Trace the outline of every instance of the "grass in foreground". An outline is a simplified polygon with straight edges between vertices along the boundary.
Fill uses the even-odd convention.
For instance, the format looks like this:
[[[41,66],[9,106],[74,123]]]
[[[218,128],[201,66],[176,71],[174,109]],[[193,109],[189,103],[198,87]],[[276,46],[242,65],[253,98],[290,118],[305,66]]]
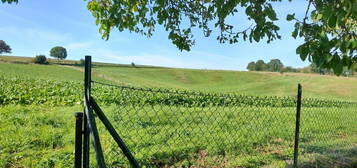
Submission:
[[[182,166],[189,167],[284,167],[291,164],[292,156],[294,108],[238,108],[234,109],[222,108],[215,109],[203,108],[174,108],[153,106],[137,107],[125,107],[107,106],[103,109],[115,126],[117,130],[141,164],[151,167],[178,167]],[[82,110],[81,106],[66,107],[22,106],[11,105],[0,107],[0,114],[1,119],[0,128],[1,135],[0,140],[0,167],[73,167],[74,135],[74,120],[73,112]],[[356,121],[355,108],[340,108],[345,116],[328,108],[309,108],[302,111],[302,124],[300,157],[303,165],[310,167],[326,166],[326,162],[335,164],[326,167],[346,167],[355,164],[356,135],[357,132],[354,121]],[[127,163],[120,151],[101,124],[98,124],[101,135],[101,140],[108,165],[127,167]],[[93,152],[91,158],[93,165],[95,160]],[[344,120],[340,118],[350,116]],[[329,112],[327,117],[325,112]],[[341,160],[332,160],[337,158]]]

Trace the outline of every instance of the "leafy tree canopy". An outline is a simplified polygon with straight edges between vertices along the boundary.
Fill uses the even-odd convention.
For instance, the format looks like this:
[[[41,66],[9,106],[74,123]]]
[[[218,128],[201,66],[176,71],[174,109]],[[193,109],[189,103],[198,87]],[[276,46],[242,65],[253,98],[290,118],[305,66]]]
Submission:
[[[53,47],[50,51],[50,56],[58,59],[62,59],[61,60],[66,58],[67,56],[67,52],[65,48],[60,46],[55,46],[57,47]]]
[[[6,42],[2,40],[0,40],[0,54],[5,53],[11,53],[11,49],[12,50],[8,44],[6,44]]]
[[[267,69],[272,72],[280,72],[283,68],[284,66],[282,62],[278,59],[271,59],[273,60],[269,60],[271,61],[267,63]]]
[[[255,71],[256,69],[256,65],[254,61],[251,62],[247,65],[247,69],[250,71]]]
[[[281,0],[213,0],[191,1],[157,0],[144,0],[126,1],[104,0],[99,1],[91,0],[88,3],[88,8],[96,19],[96,23],[100,26],[99,30],[103,37],[108,40],[110,32],[113,28],[117,28],[121,31],[127,30],[139,33],[148,36],[152,35],[157,25],[163,26],[168,32],[168,38],[181,50],[185,50],[189,51],[195,41],[192,29],[197,28],[201,29],[205,36],[210,36],[213,29],[218,29],[217,40],[222,43],[236,43],[241,40],[246,40],[258,42],[264,39],[268,42],[276,39],[280,39],[279,28],[275,23],[278,19],[275,10],[272,5],[273,2],[281,2]],[[320,67],[324,67],[333,68],[336,73],[340,74],[345,66],[350,67],[357,59],[356,51],[357,51],[357,0],[309,0],[304,18],[296,18],[294,13],[286,16],[286,20],[296,22],[292,34],[293,38],[302,37],[305,42],[297,48],[296,52],[299,54],[302,60],[308,60],[315,63]],[[241,30],[237,30],[237,25],[232,25],[227,23],[227,18],[241,12],[244,8],[247,18],[253,22],[252,25]]]
[[[267,65],[266,64],[263,60],[258,60],[255,64],[255,70],[258,71],[265,71],[267,69]]]

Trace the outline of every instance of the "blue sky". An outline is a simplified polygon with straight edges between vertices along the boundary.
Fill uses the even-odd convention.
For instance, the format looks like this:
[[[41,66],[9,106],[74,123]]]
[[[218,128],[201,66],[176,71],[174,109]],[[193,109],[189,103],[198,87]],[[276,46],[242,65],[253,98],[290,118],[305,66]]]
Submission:
[[[285,21],[286,14],[295,12],[298,17],[302,18],[304,14],[307,4],[305,0],[290,2],[279,3],[275,4],[279,18],[278,24],[281,29],[282,40],[278,40],[268,44],[266,42],[252,43],[242,41],[235,44],[221,44],[216,40],[214,36],[207,38],[200,32],[195,34],[196,44],[190,52],[180,51],[167,39],[167,33],[163,29],[158,27],[153,37],[147,38],[135,33],[123,32],[113,29],[109,41],[102,40],[95,23],[95,19],[86,8],[86,2],[82,0],[63,0],[59,1],[45,0],[19,0],[20,2],[16,5],[0,4],[0,16],[1,20],[0,33],[0,39],[5,41],[12,47],[14,56],[34,56],[40,54],[49,55],[49,50],[55,46],[63,46],[67,48],[68,55],[67,59],[71,59],[78,60],[86,55],[92,55],[94,61],[110,62],[117,63],[130,63],[163,66],[189,68],[208,69],[245,70],[247,64],[251,61],[262,59],[267,62],[271,59],[276,58],[280,59],[286,66],[303,67],[310,63],[301,61],[299,57],[295,53],[296,47],[304,41],[301,39],[295,39],[290,36],[293,29],[293,23]],[[246,25],[250,23],[244,18],[244,11],[243,11],[235,18],[230,18],[230,20],[237,25]]]

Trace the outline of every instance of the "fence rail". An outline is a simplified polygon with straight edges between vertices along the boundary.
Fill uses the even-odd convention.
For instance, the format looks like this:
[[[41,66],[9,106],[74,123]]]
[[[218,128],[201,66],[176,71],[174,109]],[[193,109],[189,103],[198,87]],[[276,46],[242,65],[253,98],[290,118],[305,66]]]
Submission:
[[[292,166],[297,167],[311,162],[311,158],[316,158],[333,153],[348,154],[356,150],[357,140],[357,103],[348,102],[312,99],[302,99],[302,90],[299,84],[297,97],[287,97],[283,98],[271,97],[242,96],[231,94],[210,94],[186,91],[176,91],[161,89],[140,88],[127,86],[121,86],[90,80],[90,58],[86,58],[85,106],[86,112],[83,119],[88,118],[90,122],[84,122],[84,127],[89,128],[93,143],[97,162],[91,164],[100,167],[228,167],[261,167],[265,166],[278,167]],[[117,104],[106,115],[92,96],[102,85],[113,86],[112,93],[112,103]],[[84,144],[83,153],[83,167],[89,166],[89,158],[85,159],[90,150]],[[98,118],[97,122],[92,114],[87,112],[93,111]],[[329,161],[330,164],[342,164],[335,162]],[[92,89],[90,83],[94,84]]]

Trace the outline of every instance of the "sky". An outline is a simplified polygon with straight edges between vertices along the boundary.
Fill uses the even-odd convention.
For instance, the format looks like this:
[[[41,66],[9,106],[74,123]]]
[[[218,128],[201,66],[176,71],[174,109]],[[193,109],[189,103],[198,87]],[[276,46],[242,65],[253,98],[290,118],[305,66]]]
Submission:
[[[94,61],[128,64],[132,62],[136,64],[184,68],[207,69],[236,70],[246,70],[246,67],[249,62],[261,59],[267,62],[271,59],[280,59],[286,66],[301,67],[307,66],[310,63],[301,61],[295,50],[297,46],[303,43],[303,39],[295,39],[291,37],[294,23],[286,21],[286,15],[290,13],[296,13],[296,17],[303,18],[308,3],[304,0],[279,3],[275,3],[274,6],[280,20],[276,22],[280,27],[281,40],[277,40],[268,44],[264,41],[257,43],[252,43],[241,41],[235,44],[220,44],[214,36],[206,38],[200,31],[195,33],[195,37],[196,43],[189,52],[177,49],[167,38],[168,33],[158,26],[152,37],[148,38],[135,33],[131,33],[127,31],[121,32],[115,29],[112,30],[109,41],[103,40],[99,32],[99,28],[95,23],[95,19],[87,9],[86,6],[87,2],[82,0],[63,0],[59,1],[49,0],[19,0],[18,4],[0,4],[0,40],[3,40],[12,47],[12,56],[26,56],[33,57],[37,55],[42,54],[49,56],[50,49],[55,46],[64,46],[67,50],[68,55],[66,59],[78,60],[86,55],[91,55]],[[230,18],[229,21],[240,26],[248,25],[249,21],[244,16],[244,10],[242,10],[235,16]]]

